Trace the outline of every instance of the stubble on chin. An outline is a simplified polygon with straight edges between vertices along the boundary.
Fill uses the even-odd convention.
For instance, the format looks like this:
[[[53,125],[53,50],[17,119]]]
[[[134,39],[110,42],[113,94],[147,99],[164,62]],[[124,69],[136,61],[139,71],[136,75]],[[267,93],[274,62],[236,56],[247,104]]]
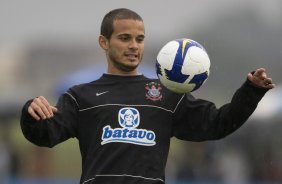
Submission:
[[[115,68],[121,71],[126,72],[131,72],[137,69],[141,61],[141,60],[137,63],[139,64],[133,65],[124,63],[115,59],[110,57],[112,64]]]
[[[131,72],[137,69],[139,65],[139,63],[135,65],[130,65],[124,64],[120,62],[113,60],[113,64],[115,68],[119,69],[121,71],[127,72]]]

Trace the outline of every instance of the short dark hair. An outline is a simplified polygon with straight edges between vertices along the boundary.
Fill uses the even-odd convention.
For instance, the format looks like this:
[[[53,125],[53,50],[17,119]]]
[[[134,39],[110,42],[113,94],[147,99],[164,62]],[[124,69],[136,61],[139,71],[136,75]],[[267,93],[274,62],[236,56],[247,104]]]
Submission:
[[[113,26],[113,22],[116,20],[123,19],[131,19],[136,20],[143,21],[143,20],[140,15],[139,15],[135,12],[131,10],[124,8],[118,8],[120,9],[115,9],[107,13],[104,17],[101,24],[100,34],[107,38],[107,39],[111,39],[110,38],[114,30]]]

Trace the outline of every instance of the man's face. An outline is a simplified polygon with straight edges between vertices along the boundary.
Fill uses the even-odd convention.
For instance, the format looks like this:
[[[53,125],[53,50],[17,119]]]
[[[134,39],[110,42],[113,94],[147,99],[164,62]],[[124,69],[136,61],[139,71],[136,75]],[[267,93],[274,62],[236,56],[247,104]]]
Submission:
[[[107,50],[106,51],[109,64],[108,69],[108,73],[121,74],[137,74],[137,68],[142,59],[143,54],[144,50],[144,40],[145,36],[144,25],[142,21],[135,20],[131,19],[123,19],[119,20],[115,20],[113,24],[114,30],[108,42]]]

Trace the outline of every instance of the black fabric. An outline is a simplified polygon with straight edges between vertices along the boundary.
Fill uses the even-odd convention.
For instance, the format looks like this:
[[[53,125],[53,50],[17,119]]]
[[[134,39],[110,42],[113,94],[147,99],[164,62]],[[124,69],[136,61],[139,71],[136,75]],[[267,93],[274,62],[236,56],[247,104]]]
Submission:
[[[170,144],[170,138],[174,136],[180,139],[191,141],[200,141],[220,139],[232,133],[244,123],[252,113],[267,90],[254,87],[247,80],[235,94],[231,102],[218,109],[212,102],[194,98],[191,94],[178,94],[171,92],[161,85],[158,80],[146,78],[142,75],[136,76],[120,76],[104,74],[101,78],[90,83],[74,86],[61,96],[57,104],[58,111],[52,119],[36,121],[27,113],[27,108],[31,101],[27,102],[22,111],[21,123],[22,131],[27,139],[37,145],[51,147],[70,138],[74,137],[78,139],[82,158],[82,170],[81,183],[87,183],[104,184],[112,181],[116,183],[131,184],[142,183],[150,184],[165,183],[164,172]],[[135,121],[126,121],[126,117],[130,113]]]

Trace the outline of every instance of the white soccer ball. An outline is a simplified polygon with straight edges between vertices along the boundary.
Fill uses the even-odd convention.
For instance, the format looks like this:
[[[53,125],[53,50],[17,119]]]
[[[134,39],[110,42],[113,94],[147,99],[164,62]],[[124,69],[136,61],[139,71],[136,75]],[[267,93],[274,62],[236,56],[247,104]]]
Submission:
[[[206,51],[202,45],[197,42],[186,38],[178,39],[168,42],[159,52],[157,56],[156,69],[157,75],[160,80],[162,84],[170,90],[177,93],[185,93],[194,91],[200,88],[204,82],[208,79],[210,71],[210,60],[208,55]]]

